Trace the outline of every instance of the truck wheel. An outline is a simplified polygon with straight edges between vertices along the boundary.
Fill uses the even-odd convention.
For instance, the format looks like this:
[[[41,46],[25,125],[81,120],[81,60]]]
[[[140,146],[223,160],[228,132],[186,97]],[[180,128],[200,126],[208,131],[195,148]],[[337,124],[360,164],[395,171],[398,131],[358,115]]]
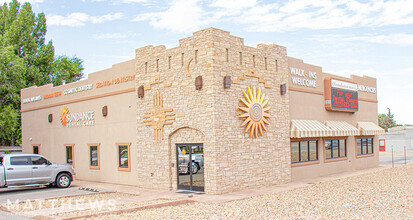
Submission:
[[[197,173],[199,170],[199,165],[196,163],[192,163],[192,174],[197,174]]]
[[[68,174],[63,173],[59,175],[56,180],[56,186],[59,188],[65,188],[69,187],[71,183],[71,179]]]

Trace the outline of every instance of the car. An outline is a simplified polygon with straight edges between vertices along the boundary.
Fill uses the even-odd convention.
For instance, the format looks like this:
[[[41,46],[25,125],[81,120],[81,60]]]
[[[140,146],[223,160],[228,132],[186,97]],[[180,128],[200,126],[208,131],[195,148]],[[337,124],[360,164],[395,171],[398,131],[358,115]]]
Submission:
[[[4,155],[0,155],[0,187],[18,186],[37,185],[46,185],[55,186],[59,188],[66,188],[70,186],[74,178],[75,173],[72,166],[68,164],[53,163],[45,157],[37,154],[6,154]]]

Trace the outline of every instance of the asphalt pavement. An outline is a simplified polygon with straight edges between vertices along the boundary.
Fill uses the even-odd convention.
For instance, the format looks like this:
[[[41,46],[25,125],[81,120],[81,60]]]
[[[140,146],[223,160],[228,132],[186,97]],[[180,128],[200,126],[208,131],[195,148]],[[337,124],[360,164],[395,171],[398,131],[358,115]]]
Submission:
[[[66,196],[71,195],[75,195],[91,193],[90,191],[79,190],[79,186],[73,185],[71,187],[63,189],[60,188],[41,186],[13,187],[7,188],[0,188],[0,204],[5,204],[10,203],[11,205],[17,202],[21,201],[41,199],[49,198]],[[28,220],[32,218],[29,218],[17,215],[4,211],[0,211],[0,220]]]
[[[391,164],[398,165],[403,165],[406,163],[413,163],[413,151],[407,151],[405,155],[405,152],[393,152],[393,155],[392,152],[379,152],[379,155],[380,165],[393,165]]]

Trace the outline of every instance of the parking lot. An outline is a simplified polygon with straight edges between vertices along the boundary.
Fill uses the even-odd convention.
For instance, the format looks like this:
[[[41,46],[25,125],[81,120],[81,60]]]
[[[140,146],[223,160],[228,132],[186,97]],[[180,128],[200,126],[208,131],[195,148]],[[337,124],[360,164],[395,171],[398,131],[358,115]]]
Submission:
[[[63,189],[52,187],[39,186],[33,187],[22,187],[0,188],[0,204],[7,203],[8,201],[13,203],[17,201],[31,200],[49,198],[55,197],[59,197],[71,195],[76,195],[81,194],[90,193],[90,191],[79,190],[79,187],[75,185],[71,185],[73,186],[68,188]]]
[[[391,164],[398,165],[402,165],[406,163],[413,163],[413,151],[407,151],[406,154],[402,151],[398,151],[398,152],[389,152],[380,152],[379,155],[380,165],[393,165]]]

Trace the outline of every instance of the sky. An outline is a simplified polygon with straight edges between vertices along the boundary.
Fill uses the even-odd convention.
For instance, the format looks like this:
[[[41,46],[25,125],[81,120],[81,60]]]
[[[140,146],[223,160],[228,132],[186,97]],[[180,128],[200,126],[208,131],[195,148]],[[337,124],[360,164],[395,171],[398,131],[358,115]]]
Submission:
[[[365,75],[377,78],[378,109],[379,113],[387,113],[387,108],[390,108],[398,124],[413,124],[413,29],[413,0],[394,0],[390,1],[378,0],[295,0],[283,1],[247,0],[174,0],[166,1],[132,0],[23,0],[19,2],[30,2],[35,13],[45,12],[47,22],[47,40],[52,40],[57,55],[76,56],[84,60],[85,75],[100,70],[109,68],[114,64],[134,58],[135,49],[148,45],[164,45],[168,48],[177,47],[179,39],[191,36],[193,32],[204,28],[213,27],[229,31],[231,35],[244,38],[245,45],[256,47],[258,43],[275,44],[287,47],[287,55],[301,59],[306,63],[323,67],[323,72],[349,77],[351,75]],[[0,0],[0,4],[10,1]]]

